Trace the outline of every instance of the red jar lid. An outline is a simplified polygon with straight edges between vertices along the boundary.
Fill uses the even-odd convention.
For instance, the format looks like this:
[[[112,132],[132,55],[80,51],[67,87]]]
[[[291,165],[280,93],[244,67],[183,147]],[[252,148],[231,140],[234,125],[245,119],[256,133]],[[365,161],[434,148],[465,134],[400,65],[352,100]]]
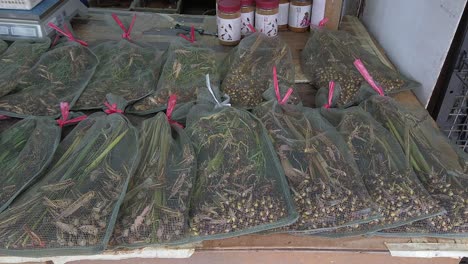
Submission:
[[[220,0],[218,3],[218,10],[225,13],[232,13],[239,12],[241,8],[241,4],[239,0]]]
[[[253,6],[254,4],[254,0],[241,0],[241,6]]]
[[[274,9],[279,7],[279,0],[256,0],[256,6],[261,9]]]

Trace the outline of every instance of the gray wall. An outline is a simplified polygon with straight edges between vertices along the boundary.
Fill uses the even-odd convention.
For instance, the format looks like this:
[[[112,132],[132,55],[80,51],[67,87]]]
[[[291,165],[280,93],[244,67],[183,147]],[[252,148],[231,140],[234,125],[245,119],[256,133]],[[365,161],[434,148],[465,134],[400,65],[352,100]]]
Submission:
[[[368,29],[384,49],[389,57],[402,73],[422,83],[422,88],[414,92],[423,104],[427,105],[440,73],[465,6],[467,0],[367,0],[362,19]]]

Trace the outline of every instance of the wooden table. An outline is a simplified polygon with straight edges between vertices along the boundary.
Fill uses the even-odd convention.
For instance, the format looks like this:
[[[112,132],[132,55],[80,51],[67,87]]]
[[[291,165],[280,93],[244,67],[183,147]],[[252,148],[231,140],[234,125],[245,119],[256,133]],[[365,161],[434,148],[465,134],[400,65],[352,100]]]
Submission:
[[[189,245],[182,249],[154,248],[147,248],[143,250],[115,251],[107,251],[97,256],[58,258],[49,258],[58,263],[64,263],[71,260],[94,259],[93,263],[97,263],[103,259],[125,259],[137,256],[147,258],[188,257],[193,254],[192,259],[193,263],[240,263],[270,263],[274,262],[287,263],[308,263],[311,258],[315,258],[318,263],[332,261],[336,262],[357,263],[368,261],[390,263],[458,263],[456,259],[443,258],[435,260],[427,260],[419,258],[438,257],[456,257],[468,255],[468,241],[445,239],[404,238],[361,237],[334,239],[280,234],[276,235],[253,235],[221,240],[209,241],[194,245]],[[138,18],[132,33],[133,40],[147,42],[165,49],[173,39],[177,38],[177,31],[173,27],[178,23],[202,28],[213,33],[216,29],[215,17],[197,16],[171,15],[150,13],[138,13]],[[118,40],[121,33],[110,17],[110,12],[91,9],[89,18],[78,19],[73,24],[76,34],[81,38],[87,41],[92,45],[105,40],[113,39]],[[299,61],[300,53],[308,38],[308,33],[301,34],[290,32],[281,32],[281,36],[291,46],[296,72],[296,82],[303,95],[313,95],[312,89],[302,72]],[[380,57],[383,62],[392,67],[391,63],[357,18],[345,17],[342,24],[342,29],[350,32],[359,39],[363,47]],[[232,48],[219,46],[216,37],[203,36],[198,39],[198,44],[212,47],[221,57]],[[412,92],[405,92],[394,96],[400,101],[414,107],[422,107]],[[29,259],[5,258],[0,257],[0,262],[23,262]],[[185,263],[177,260],[161,260],[156,263]],[[119,16],[128,18],[132,13],[119,11]],[[133,263],[154,263],[154,260],[138,260]],[[414,257],[410,259],[390,258],[392,256]]]

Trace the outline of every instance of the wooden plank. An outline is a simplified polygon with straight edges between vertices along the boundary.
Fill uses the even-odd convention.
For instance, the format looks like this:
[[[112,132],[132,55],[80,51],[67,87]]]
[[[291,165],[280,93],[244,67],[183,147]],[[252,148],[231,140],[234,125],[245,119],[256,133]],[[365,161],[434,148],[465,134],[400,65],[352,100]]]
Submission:
[[[194,248],[165,248],[167,247],[159,248],[152,248],[148,247],[148,248],[129,250],[114,250],[116,251],[108,250],[103,252],[103,253],[91,255],[65,256],[58,256],[34,258],[28,257],[0,256],[0,263],[17,263],[40,262],[52,262],[55,264],[63,264],[74,261],[93,260],[93,261],[102,260],[123,260],[135,258],[147,259],[162,258],[188,258],[192,256],[194,252]]]
[[[439,243],[386,243],[391,255],[397,257],[404,257],[427,258],[438,258],[443,257],[456,258],[460,258],[468,256],[468,244]]]
[[[275,250],[283,249],[296,250],[311,250],[324,252],[329,251],[364,252],[371,252],[384,254],[389,252],[384,242],[399,243],[410,243],[411,238],[394,238],[372,237],[355,237],[335,239],[326,238],[314,236],[297,236],[285,234],[273,234],[269,235],[251,235],[221,240],[205,241],[202,247],[205,250],[246,250],[253,249],[264,250],[268,249]]]

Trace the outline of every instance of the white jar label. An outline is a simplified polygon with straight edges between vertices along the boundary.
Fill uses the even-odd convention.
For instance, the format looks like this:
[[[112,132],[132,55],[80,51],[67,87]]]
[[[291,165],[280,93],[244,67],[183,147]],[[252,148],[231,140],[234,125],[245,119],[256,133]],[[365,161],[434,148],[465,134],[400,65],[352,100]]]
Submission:
[[[289,8],[290,4],[288,3],[284,3],[279,5],[279,12],[278,25],[287,25],[288,23]]]
[[[246,13],[241,13],[241,24],[242,22],[241,29],[241,34],[244,35],[245,35],[251,32],[251,30],[249,26],[248,27],[249,23],[253,28],[255,24],[254,22],[255,14],[254,10],[250,12]]]
[[[266,34],[268,36],[276,36],[278,32],[278,14],[272,15],[264,15],[256,13],[255,20],[255,27],[258,32]]]
[[[310,23],[311,11],[311,5],[304,6],[300,6],[290,5],[289,14],[289,23],[288,23],[290,27],[300,28],[304,28],[309,27]]]
[[[326,7],[326,0],[314,0],[312,8],[311,25],[318,26],[320,22],[324,19],[325,15]]]
[[[240,40],[241,38],[241,19],[240,17],[235,19],[226,19],[218,17],[217,26],[218,24],[218,37],[221,41],[228,42],[235,42]]]

